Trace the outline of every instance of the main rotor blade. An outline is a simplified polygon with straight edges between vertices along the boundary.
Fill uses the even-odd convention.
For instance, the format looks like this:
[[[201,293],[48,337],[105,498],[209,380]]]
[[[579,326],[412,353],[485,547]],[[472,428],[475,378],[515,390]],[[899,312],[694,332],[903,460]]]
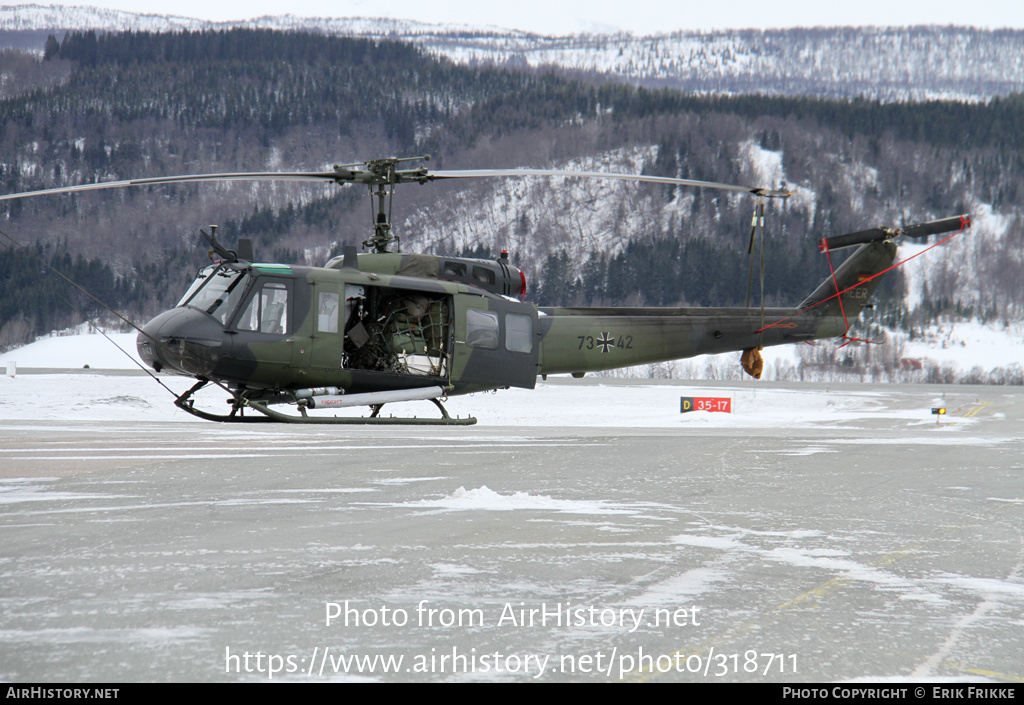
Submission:
[[[429,179],[500,177],[552,176],[607,179],[690,186],[751,193],[766,197],[788,197],[792,192],[773,189],[678,178],[605,172],[535,169],[496,169],[492,170],[446,170],[429,172]]]
[[[420,182],[439,179],[500,177],[565,177],[592,178],[700,187],[748,193],[766,197],[788,197],[790,192],[765,188],[677,178],[607,172],[535,169],[428,171],[424,169],[391,172],[390,176],[383,172],[347,168],[361,165],[336,166],[333,171],[319,172],[239,172],[165,176],[84,184],[0,195],[0,201],[13,200],[49,195],[140,186],[217,181],[290,181],[376,184]]]
[[[253,181],[268,180],[283,181],[330,182],[343,183],[362,180],[358,176],[363,173],[346,170],[325,172],[250,172],[168,176],[95,183],[0,195],[0,201],[76,192],[161,184],[215,181]]]

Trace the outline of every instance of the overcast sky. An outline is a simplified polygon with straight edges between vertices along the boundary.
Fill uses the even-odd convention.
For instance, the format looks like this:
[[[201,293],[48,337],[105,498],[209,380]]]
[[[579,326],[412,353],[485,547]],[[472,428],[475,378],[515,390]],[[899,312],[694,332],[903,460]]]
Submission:
[[[772,3],[761,0],[568,0],[516,0],[512,2],[432,0],[233,0],[136,0],[41,0],[36,4],[89,5],[153,14],[166,14],[222,21],[288,13],[308,17],[392,17],[438,23],[458,23],[499,26],[549,34],[577,32],[626,30],[642,34],[694,29],[832,26],[890,26],[928,24],[1024,28],[1024,0],[860,0],[840,3],[823,0],[786,0]],[[9,0],[3,4],[27,5]]]

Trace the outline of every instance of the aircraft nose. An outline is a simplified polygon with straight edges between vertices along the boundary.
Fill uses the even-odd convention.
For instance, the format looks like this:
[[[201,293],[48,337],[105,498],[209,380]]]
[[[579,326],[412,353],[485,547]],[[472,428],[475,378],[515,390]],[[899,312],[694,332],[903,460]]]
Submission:
[[[137,338],[137,347],[140,357],[157,372],[166,371],[189,376],[210,377],[222,356],[226,335],[221,325],[210,316],[197,310],[185,307],[179,307],[162,313],[145,325]]]

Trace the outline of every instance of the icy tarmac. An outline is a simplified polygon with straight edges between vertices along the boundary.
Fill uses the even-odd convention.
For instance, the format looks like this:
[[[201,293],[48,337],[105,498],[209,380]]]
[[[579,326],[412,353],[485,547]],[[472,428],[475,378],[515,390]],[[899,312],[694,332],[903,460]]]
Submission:
[[[197,421],[170,406],[170,395],[146,377],[85,372],[77,374],[20,374],[0,380],[0,679],[16,681],[235,681],[240,680],[821,682],[859,679],[1020,681],[1024,676],[1024,392],[1017,388],[789,385],[552,380],[533,391],[516,390],[449,400],[450,412],[481,419],[471,428],[227,425]],[[733,413],[679,412],[681,396],[730,397]],[[426,403],[394,413],[434,414]],[[164,379],[177,390],[189,381]]]

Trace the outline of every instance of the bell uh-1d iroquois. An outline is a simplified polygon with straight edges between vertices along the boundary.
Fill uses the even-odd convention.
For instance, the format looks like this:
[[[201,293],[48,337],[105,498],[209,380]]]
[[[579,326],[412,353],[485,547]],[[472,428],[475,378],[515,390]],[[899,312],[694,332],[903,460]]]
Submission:
[[[526,276],[503,256],[497,261],[392,252],[391,201],[396,184],[457,178],[554,176],[629,180],[750,192],[760,199],[789,196],[785,191],[681,179],[625,174],[525,169],[428,172],[426,168],[398,169],[404,159],[381,159],[320,172],[203,174],[99,183],[0,196],[0,200],[109,188],[187,182],[241,180],[283,180],[367,184],[376,203],[374,234],[363,244],[372,251],[359,254],[353,246],[322,267],[256,263],[247,239],[230,251],[209,234],[213,263],[202,270],[177,305],[141,327],[137,344],[142,359],[155,370],[197,378],[197,384],[176,399],[177,406],[202,418],[220,421],[274,420],[319,423],[475,423],[475,418],[451,419],[439,400],[447,396],[511,387],[534,388],[538,376],[595,371],[731,351],[744,351],[744,368],[759,377],[761,347],[844,336],[895,257],[897,236],[919,237],[960,229],[970,224],[965,215],[897,229],[876,228],[822,240],[824,251],[859,244],[859,248],[802,302],[792,308],[748,307],[742,308],[619,308],[539,307],[525,302]],[[377,416],[383,403],[430,399],[441,410],[442,418],[416,419]],[[230,412],[222,415],[195,409],[193,394],[210,383],[230,392]],[[307,410],[369,405],[369,417],[331,417],[307,414]],[[272,405],[295,404],[299,413],[280,413]],[[244,414],[249,408],[263,415]]]

